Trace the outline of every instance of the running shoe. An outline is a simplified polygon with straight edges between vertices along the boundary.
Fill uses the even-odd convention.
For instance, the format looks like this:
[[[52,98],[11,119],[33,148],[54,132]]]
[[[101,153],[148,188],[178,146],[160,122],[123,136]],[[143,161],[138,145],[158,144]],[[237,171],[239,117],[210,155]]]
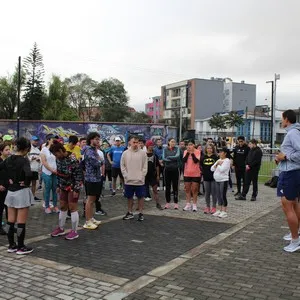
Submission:
[[[149,197],[147,197],[146,196],[145,201],[151,201],[153,199]]]
[[[53,210],[54,213],[59,213],[60,211],[58,207],[54,207]]]
[[[157,209],[162,210],[163,210],[163,208],[160,203],[157,203],[156,206]]]
[[[14,242],[14,244],[9,246],[7,250],[8,253],[13,253],[17,252],[18,249],[16,244]]]
[[[213,215],[213,216],[218,217],[220,215],[221,211],[219,210],[217,210]]]
[[[73,240],[78,238],[79,236],[79,235],[76,231],[72,230],[66,235],[65,239],[69,240]]]
[[[64,229],[61,229],[60,227],[56,227],[58,228],[55,228],[51,234],[52,237],[55,237],[65,235],[65,233]]]
[[[211,214],[214,214],[216,212],[216,208],[214,207],[212,207],[210,211]]]
[[[98,226],[93,223],[94,222],[88,221],[83,225],[83,228],[91,230],[94,230],[98,228]]]
[[[35,196],[34,199],[36,201],[41,201],[41,199]]]
[[[192,205],[192,210],[193,212],[197,212],[197,205],[195,204]]]
[[[52,211],[49,207],[45,209],[45,213],[47,214],[51,214],[52,212]]]
[[[23,247],[18,249],[16,252],[17,255],[25,255],[30,253],[33,252],[33,248],[25,246]]]
[[[210,212],[210,207],[206,207],[204,210],[204,214],[209,214]]]
[[[123,220],[127,220],[134,219],[134,215],[132,213],[128,212],[127,213],[123,218]]]
[[[137,220],[141,222],[142,221],[144,221],[144,217],[142,213],[139,213],[138,219]]]
[[[95,215],[99,215],[104,216],[108,214],[104,211],[102,210],[98,210],[100,211],[96,211],[95,214]]]
[[[101,221],[99,221],[93,218],[91,220],[92,223],[98,226],[103,222]]]
[[[115,196],[116,194],[117,193],[113,190],[111,194],[111,196]]]
[[[227,212],[223,211],[217,216],[220,218],[224,218],[228,216]]]
[[[178,203],[175,203],[174,205],[174,209],[177,210],[178,210],[179,206]]]
[[[168,203],[166,203],[164,207],[164,209],[169,209],[170,208],[170,204]]]
[[[183,209],[183,211],[190,211],[191,209],[191,204],[189,203],[187,203]]]
[[[292,236],[290,232],[286,234],[285,234],[283,238],[285,241],[291,241],[292,240]],[[298,234],[300,235],[300,229]]]
[[[294,252],[298,250],[300,250],[300,238],[298,238],[298,239],[294,241],[294,240],[291,241],[289,245],[283,248],[285,250],[283,251],[290,252]]]

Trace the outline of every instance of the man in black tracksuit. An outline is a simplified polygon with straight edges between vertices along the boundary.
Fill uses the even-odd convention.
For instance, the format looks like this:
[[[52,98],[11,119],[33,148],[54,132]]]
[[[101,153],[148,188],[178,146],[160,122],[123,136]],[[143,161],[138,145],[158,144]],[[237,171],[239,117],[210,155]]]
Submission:
[[[249,190],[251,182],[253,183],[253,191],[251,199],[251,201],[256,201],[256,199],[258,192],[258,176],[261,164],[263,154],[261,149],[257,146],[257,142],[254,138],[249,142],[250,150],[246,159],[246,163],[245,182],[243,186],[243,190],[242,195],[236,198],[236,200],[246,200],[246,196]]]
[[[245,144],[245,140],[244,136],[239,136],[237,140],[238,140],[238,144],[233,150],[233,163],[235,170],[237,185],[237,192],[234,196],[240,196],[241,194],[242,180],[244,185],[245,179],[246,159],[250,150],[250,149],[246,143]]]

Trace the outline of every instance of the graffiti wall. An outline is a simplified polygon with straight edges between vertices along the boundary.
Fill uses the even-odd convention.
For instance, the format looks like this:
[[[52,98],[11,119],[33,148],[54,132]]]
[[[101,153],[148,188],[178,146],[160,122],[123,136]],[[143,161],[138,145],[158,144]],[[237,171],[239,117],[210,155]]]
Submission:
[[[59,136],[67,140],[70,135],[75,135],[79,137],[85,136],[91,132],[98,132],[103,140],[105,139],[111,143],[116,136],[120,136],[124,141],[128,135],[133,133],[144,137],[146,140],[150,139],[154,140],[158,138],[162,138],[164,142],[170,137],[176,137],[176,128],[170,128],[164,125],[140,124],[128,124],[96,123],[63,122],[53,122],[42,121],[38,122],[20,121],[20,136],[23,136],[29,139],[34,135],[38,136],[43,142],[47,134],[51,133]],[[17,121],[8,121],[4,120],[0,122],[0,135],[2,136],[6,134],[16,137],[17,135]]]

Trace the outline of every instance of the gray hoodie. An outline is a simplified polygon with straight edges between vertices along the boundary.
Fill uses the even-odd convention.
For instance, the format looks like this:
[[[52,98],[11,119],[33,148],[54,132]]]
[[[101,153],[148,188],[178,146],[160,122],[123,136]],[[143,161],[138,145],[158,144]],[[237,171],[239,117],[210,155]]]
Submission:
[[[281,171],[285,171],[300,170],[300,125],[299,123],[295,123],[286,128],[287,133],[281,146],[281,152],[285,154],[287,159],[285,161],[281,161],[279,165],[280,172]]]

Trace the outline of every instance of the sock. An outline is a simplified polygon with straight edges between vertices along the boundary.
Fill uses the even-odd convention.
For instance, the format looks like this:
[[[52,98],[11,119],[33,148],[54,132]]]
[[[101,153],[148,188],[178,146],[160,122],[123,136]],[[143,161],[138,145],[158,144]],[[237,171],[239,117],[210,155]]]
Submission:
[[[25,224],[19,224],[21,223],[17,224],[17,237],[18,245],[18,249],[20,249],[24,247],[25,231],[26,231],[25,228]]]
[[[10,246],[14,245],[14,229],[15,223],[7,222],[6,226],[6,230],[8,239],[9,245]]]
[[[76,233],[77,231],[79,220],[79,215],[77,210],[76,212],[72,212],[71,215],[72,231],[73,229]]]
[[[61,210],[59,214],[59,227],[62,229],[64,229],[65,224],[68,212],[67,211],[63,211]]]

